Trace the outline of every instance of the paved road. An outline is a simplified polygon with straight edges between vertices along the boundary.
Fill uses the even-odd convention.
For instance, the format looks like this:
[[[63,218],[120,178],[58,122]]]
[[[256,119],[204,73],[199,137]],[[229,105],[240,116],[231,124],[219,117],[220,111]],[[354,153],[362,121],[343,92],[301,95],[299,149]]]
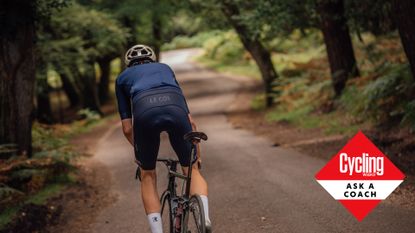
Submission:
[[[204,69],[199,68],[185,60],[195,51],[189,50],[164,53],[164,61],[173,67],[189,101],[190,108],[201,130],[205,131],[211,139],[203,146],[204,155],[204,174],[209,184],[211,217],[215,233],[239,233],[310,232],[415,232],[415,211],[381,203],[363,222],[356,221],[345,209],[323,190],[313,178],[315,174],[326,162],[291,150],[273,147],[270,141],[256,136],[249,132],[232,128],[223,113],[228,110],[238,90],[244,87],[241,83]],[[103,137],[99,145],[96,158],[108,166],[112,173],[112,193],[118,198],[100,214],[93,226],[93,232],[106,233],[149,232],[139,194],[138,182],[133,179],[134,169],[132,149],[124,138],[118,124]],[[160,155],[173,155],[164,135]],[[160,169],[159,185],[164,185],[165,173]]]

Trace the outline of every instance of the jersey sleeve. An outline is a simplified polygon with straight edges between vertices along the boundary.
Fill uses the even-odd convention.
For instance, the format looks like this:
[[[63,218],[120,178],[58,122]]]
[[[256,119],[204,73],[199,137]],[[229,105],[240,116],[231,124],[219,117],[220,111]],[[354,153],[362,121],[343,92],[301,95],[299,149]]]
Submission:
[[[126,91],[123,86],[123,85],[116,82],[116,86],[115,88],[118,105],[118,109],[120,116],[121,120],[125,119],[132,118],[131,107],[131,100],[129,94],[124,92]]]

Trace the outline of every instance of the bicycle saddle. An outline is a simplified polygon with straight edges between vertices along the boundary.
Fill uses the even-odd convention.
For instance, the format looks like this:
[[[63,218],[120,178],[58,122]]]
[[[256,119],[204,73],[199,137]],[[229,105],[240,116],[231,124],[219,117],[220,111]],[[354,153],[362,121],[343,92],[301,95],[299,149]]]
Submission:
[[[186,133],[184,136],[184,140],[191,142],[195,141],[200,142],[202,140],[206,141],[208,138],[206,134],[202,132],[198,132],[194,131],[192,132]]]

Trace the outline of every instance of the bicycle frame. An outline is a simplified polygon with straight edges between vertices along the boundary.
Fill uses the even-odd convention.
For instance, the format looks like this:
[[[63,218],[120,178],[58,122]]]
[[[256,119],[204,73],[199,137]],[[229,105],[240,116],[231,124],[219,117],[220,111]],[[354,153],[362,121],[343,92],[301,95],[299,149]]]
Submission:
[[[171,203],[177,204],[171,207],[173,214],[173,219],[179,217],[180,217],[180,223],[179,228],[179,232],[186,232],[187,230],[183,223],[187,221],[188,214],[187,213],[187,209],[189,205],[190,191],[191,180],[192,172],[192,165],[193,161],[192,157],[196,154],[196,147],[193,143],[190,155],[190,159],[191,163],[188,168],[187,176],[181,173],[177,172],[177,166],[180,162],[178,160],[168,159],[157,159],[157,162],[163,162],[166,166],[168,170],[168,183],[166,191],[170,192]],[[176,178],[181,178],[179,179],[185,180],[185,191],[182,195],[178,196],[176,189]]]
[[[168,182],[167,189],[165,189],[170,191],[172,196],[176,197],[177,196],[176,189],[176,178],[179,178],[186,181],[185,185],[186,187],[184,194],[181,196],[184,198],[189,199],[190,195],[190,190],[191,180],[192,170],[190,165],[189,167],[187,176],[182,174],[182,173],[177,172],[177,166],[179,163],[179,161],[170,159],[166,159],[162,158],[163,159],[157,159],[157,162],[163,162],[166,166],[168,170],[168,178],[169,176]],[[192,156],[195,155],[195,146],[193,143],[190,155],[190,161],[193,162],[192,160]]]
[[[187,175],[183,175],[183,174],[177,171],[178,160],[159,158],[156,162],[163,162],[168,170],[168,182],[167,189],[163,192],[163,196],[165,194],[170,196],[169,203],[170,222],[171,221],[175,220],[173,228],[175,233],[181,232],[182,233],[187,232],[187,225],[189,214],[189,208],[191,199],[190,192],[193,162],[198,162],[192,159],[197,158],[196,153],[196,145],[202,140],[208,140],[207,135],[202,132],[191,132],[184,135],[184,140],[191,142],[191,152],[189,155],[189,159],[190,163],[188,167]],[[177,195],[176,186],[176,178],[179,178],[185,180],[185,190],[181,195]],[[141,179],[141,173],[139,165],[136,172],[136,178]]]

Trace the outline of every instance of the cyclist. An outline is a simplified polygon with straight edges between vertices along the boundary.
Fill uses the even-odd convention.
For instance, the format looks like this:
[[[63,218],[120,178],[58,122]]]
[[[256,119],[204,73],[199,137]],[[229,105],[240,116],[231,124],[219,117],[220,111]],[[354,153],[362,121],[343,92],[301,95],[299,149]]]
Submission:
[[[157,62],[155,52],[147,45],[135,45],[128,50],[125,55],[125,62],[127,67],[119,76],[116,81],[116,93],[118,104],[118,108],[121,119],[124,135],[134,148],[136,161],[141,169],[141,195],[152,233],[162,233],[162,225],[160,213],[161,209],[156,183],[156,174],[155,170],[160,141],[160,133],[165,130],[168,134],[170,142],[178,157],[184,173],[186,174],[190,163],[189,158],[191,151],[191,144],[183,139],[183,135],[197,128],[190,114],[185,98],[172,70],[168,65]],[[201,175],[195,162],[198,158],[194,158],[192,162],[192,173],[191,194],[199,194],[203,202],[207,228],[211,229],[208,211],[207,184]]]

